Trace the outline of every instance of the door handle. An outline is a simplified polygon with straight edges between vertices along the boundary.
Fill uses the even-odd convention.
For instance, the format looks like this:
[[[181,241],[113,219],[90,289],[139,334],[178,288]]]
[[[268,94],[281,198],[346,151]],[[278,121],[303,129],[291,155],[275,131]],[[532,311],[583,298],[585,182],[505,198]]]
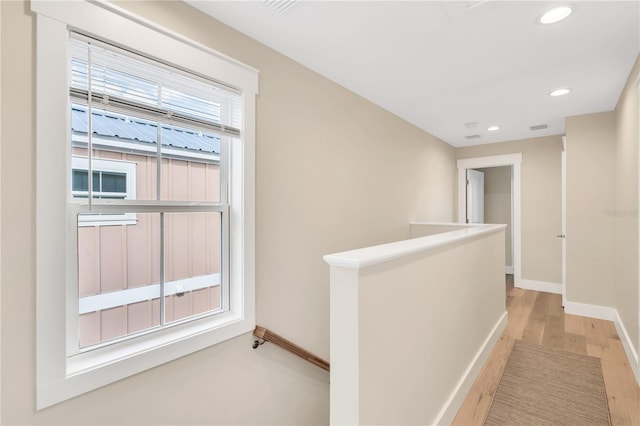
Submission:
[[[566,234],[559,234],[561,235],[556,235],[556,237],[563,238],[567,237],[564,235]]]

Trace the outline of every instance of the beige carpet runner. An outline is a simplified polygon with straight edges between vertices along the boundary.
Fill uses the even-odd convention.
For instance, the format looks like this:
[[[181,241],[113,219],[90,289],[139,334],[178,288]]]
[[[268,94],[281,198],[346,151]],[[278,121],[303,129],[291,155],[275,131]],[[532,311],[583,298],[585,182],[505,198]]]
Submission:
[[[568,352],[562,350],[516,341],[495,394],[484,424],[493,425],[611,425],[600,360],[594,357]]]

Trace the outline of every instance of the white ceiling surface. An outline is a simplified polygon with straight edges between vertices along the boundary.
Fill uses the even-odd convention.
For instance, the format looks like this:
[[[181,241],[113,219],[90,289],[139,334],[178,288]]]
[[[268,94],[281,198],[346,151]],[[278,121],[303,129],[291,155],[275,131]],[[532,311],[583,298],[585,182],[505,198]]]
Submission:
[[[573,1],[574,13],[562,22],[545,26],[537,23],[537,18],[551,7],[568,3],[544,1],[482,1],[300,1],[281,15],[260,1],[186,1],[193,6],[362,96],[454,146],[464,146],[560,134],[565,130],[564,117],[613,110],[640,49],[640,1]],[[573,91],[567,96],[551,97],[547,93],[560,87],[569,87]],[[500,125],[502,130],[493,132],[486,131],[489,125]],[[547,124],[548,129],[533,131],[528,127]],[[465,123],[476,122],[476,128],[466,128]],[[474,134],[482,137],[471,140],[465,137]]]

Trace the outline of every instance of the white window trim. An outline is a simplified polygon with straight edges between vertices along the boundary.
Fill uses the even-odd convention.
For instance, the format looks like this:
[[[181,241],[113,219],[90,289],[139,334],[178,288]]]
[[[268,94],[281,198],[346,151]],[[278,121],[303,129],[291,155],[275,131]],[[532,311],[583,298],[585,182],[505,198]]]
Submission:
[[[258,87],[258,71],[105,2],[76,2],[72,4],[50,1],[31,1],[31,9],[37,14],[36,127],[37,137],[36,148],[36,241],[37,409],[41,409],[253,330],[255,326],[254,170],[255,158],[255,97]],[[69,278],[77,270],[75,257],[67,254],[76,245],[72,241],[77,224],[67,212],[68,174],[71,165],[69,117],[70,103],[67,82],[67,54],[68,32],[71,27],[172,63],[177,63],[198,73],[226,83],[242,91],[244,110],[242,143],[232,143],[229,198],[230,238],[229,245],[230,295],[228,312],[175,326],[130,340],[128,345],[114,345],[69,358],[67,311],[78,307],[77,293],[68,291]]]
[[[108,159],[92,158],[92,171],[97,172],[111,172],[124,173],[126,176],[126,191],[125,200],[136,200],[136,162]],[[78,216],[78,227],[97,226],[134,225],[138,222],[136,213],[123,213],[125,214],[110,215],[106,216],[97,214],[93,215],[85,214]],[[72,156],[72,170],[79,170],[88,171],[88,157]]]

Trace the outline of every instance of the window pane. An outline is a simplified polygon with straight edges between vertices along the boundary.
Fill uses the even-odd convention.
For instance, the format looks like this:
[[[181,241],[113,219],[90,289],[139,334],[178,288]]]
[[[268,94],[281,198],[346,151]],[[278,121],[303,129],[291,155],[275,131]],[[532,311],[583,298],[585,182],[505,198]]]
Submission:
[[[216,202],[220,201],[220,176],[219,165],[221,140],[219,136],[181,127],[163,125],[161,134],[162,144],[162,185],[161,200],[191,201],[207,201]]]
[[[101,175],[102,192],[113,192],[126,193],[126,173],[102,172]]]
[[[136,225],[102,226],[78,226],[79,340],[79,347],[83,348],[143,331],[160,325],[160,213],[137,213]]]
[[[221,260],[220,251],[220,232],[221,226],[220,213],[165,213],[165,295],[165,316],[168,323],[201,314],[220,310],[222,297],[220,267]]]
[[[94,192],[99,192],[101,191],[100,186],[101,186],[101,182],[100,173],[94,171],[92,174],[92,187]]]
[[[81,170],[73,170],[72,175],[72,191],[88,191],[88,172]]]

